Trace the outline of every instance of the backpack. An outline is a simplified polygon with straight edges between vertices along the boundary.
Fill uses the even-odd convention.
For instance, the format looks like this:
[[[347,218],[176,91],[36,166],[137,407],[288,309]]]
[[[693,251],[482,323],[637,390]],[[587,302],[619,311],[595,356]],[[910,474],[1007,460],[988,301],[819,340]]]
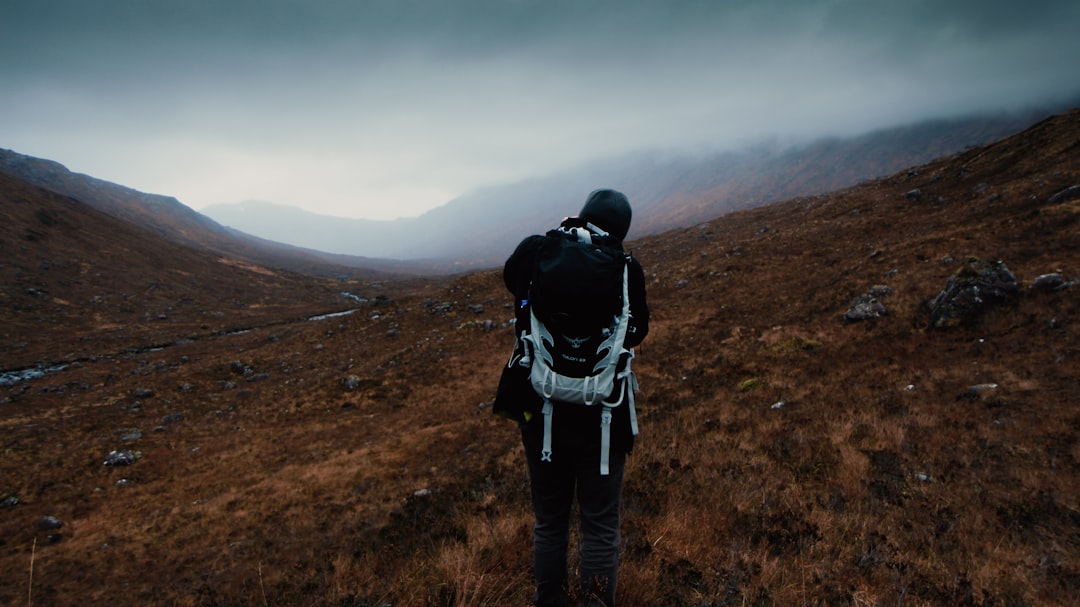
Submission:
[[[551,462],[551,429],[555,403],[585,406],[601,405],[601,475],[608,475],[612,410],[626,402],[629,408],[633,435],[637,434],[636,413],[633,406],[633,394],[637,384],[629,366],[634,350],[625,348],[625,338],[629,324],[628,267],[629,258],[613,238],[592,224],[576,226],[565,222],[563,227],[549,231],[538,250],[528,295],[528,326],[520,335],[525,347],[524,363],[530,367],[529,376],[534,391],[543,399],[544,439],[541,460]]]

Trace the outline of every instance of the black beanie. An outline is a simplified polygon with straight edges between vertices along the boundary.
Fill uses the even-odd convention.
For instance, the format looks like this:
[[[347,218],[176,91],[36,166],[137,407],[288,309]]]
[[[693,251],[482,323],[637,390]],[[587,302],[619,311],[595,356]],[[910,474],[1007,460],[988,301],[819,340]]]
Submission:
[[[621,241],[625,239],[630,227],[632,212],[628,199],[623,193],[609,189],[599,189],[591,192],[579,214],[580,218],[599,227]]]

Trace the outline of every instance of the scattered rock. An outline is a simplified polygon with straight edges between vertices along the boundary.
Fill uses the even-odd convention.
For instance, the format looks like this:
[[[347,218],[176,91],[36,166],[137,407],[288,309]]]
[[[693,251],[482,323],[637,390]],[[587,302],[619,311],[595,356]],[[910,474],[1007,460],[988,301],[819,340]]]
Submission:
[[[1033,290],[1051,291],[1063,289],[1069,287],[1072,283],[1065,278],[1062,274],[1058,273],[1042,274],[1031,281],[1029,288]]]
[[[428,299],[423,302],[423,306],[427,309],[429,313],[441,315],[446,315],[452,312],[454,307],[454,302],[442,302]]]
[[[64,525],[63,521],[52,515],[46,515],[39,520],[38,524],[38,528],[43,531],[56,530],[62,528]]]
[[[8,493],[0,493],[0,509],[9,509],[14,507],[21,503],[19,499],[16,495]]]
[[[179,412],[175,412],[167,415],[162,418],[161,423],[166,424],[176,423],[182,421],[184,418],[184,414]]]
[[[999,388],[998,384],[994,383],[983,383],[969,386],[959,398],[971,400],[978,400],[983,398],[990,394],[995,393]]]
[[[110,467],[128,466],[133,464],[141,457],[141,453],[130,450],[114,450],[109,453],[105,460],[104,465]]]
[[[941,328],[955,322],[970,319],[980,312],[988,305],[1001,302],[1018,292],[1020,287],[1015,277],[1002,261],[985,262],[972,257],[964,267],[949,278],[944,289],[929,303],[931,327]]]
[[[141,430],[137,428],[122,428],[116,431],[119,436],[119,440],[123,442],[130,442],[139,440],[144,436]]]
[[[999,387],[999,385],[995,383],[984,383],[971,386],[967,389],[969,393],[980,394],[987,392],[996,391]]]
[[[1054,194],[1047,199],[1047,204],[1056,204],[1080,198],[1080,185],[1074,185]]]
[[[249,366],[238,360],[234,360],[230,365],[230,368],[233,373],[245,376],[249,376],[254,374],[255,372],[253,368]]]
[[[842,319],[845,324],[853,322],[875,319],[888,314],[886,307],[880,301],[881,298],[891,293],[891,288],[884,285],[876,285],[870,289],[868,293],[859,297],[854,301],[849,309],[842,315]]]

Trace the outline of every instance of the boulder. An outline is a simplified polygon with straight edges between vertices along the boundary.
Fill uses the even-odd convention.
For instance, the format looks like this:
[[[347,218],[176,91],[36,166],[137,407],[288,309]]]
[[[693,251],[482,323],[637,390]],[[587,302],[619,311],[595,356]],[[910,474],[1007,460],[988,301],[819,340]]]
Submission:
[[[868,293],[857,298],[852,304],[848,311],[843,314],[842,319],[845,324],[853,322],[875,319],[888,314],[886,307],[880,301],[881,298],[891,293],[891,289],[887,286],[883,285],[876,285],[870,289]]]
[[[932,327],[939,328],[969,320],[979,314],[988,306],[1002,302],[1018,293],[1020,289],[1018,281],[1002,261],[986,262],[972,257],[964,267],[948,279],[945,287],[930,303],[930,323]]]
[[[1047,203],[1050,204],[1056,204],[1080,198],[1080,185],[1074,185],[1058,192],[1048,198]]]
[[[1050,273],[1041,275],[1035,278],[1028,287],[1033,290],[1052,291],[1064,289],[1073,284],[1060,273]]]
[[[107,456],[104,465],[110,467],[128,466],[134,464],[142,454],[129,450],[113,450]]]

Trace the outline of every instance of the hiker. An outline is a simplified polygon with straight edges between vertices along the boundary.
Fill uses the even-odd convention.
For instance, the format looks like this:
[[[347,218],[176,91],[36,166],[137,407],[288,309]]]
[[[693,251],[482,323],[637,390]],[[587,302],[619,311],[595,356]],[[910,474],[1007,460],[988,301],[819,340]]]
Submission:
[[[580,596],[586,605],[614,607],[620,540],[620,505],[625,461],[632,448],[637,427],[632,395],[637,383],[630,371],[633,349],[647,336],[649,318],[643,269],[637,261],[623,252],[622,243],[630,227],[631,209],[627,197],[618,191],[602,189],[591,192],[578,216],[564,220],[557,230],[524,238],[504,266],[504,283],[515,297],[518,346],[503,376],[494,409],[519,423],[527,461],[535,519],[534,544],[535,606],[567,606],[570,594],[567,567],[571,511],[576,497],[580,524]],[[605,356],[614,347],[607,379],[568,379],[577,392],[570,396],[552,390],[562,379],[544,365],[560,359],[578,360],[577,354],[566,356],[546,352],[559,340],[560,327],[550,328],[538,319],[542,302],[547,307],[591,305],[590,299],[604,300],[609,327],[603,327],[600,336],[608,346],[581,346],[587,339],[568,337],[572,347]],[[605,251],[608,257],[575,264],[566,272],[582,273],[582,267],[595,274],[580,277],[563,274],[553,279],[563,290],[555,296],[538,292],[543,267],[555,266],[553,247],[561,241],[595,243],[602,246],[586,245],[578,255],[593,255]],[[589,330],[586,310],[565,313],[561,326],[577,326],[580,335]],[[615,264],[615,295],[597,295],[593,291],[609,281],[603,274],[608,264]],[[541,296],[575,301],[542,301]],[[596,394],[598,384],[605,393]]]

